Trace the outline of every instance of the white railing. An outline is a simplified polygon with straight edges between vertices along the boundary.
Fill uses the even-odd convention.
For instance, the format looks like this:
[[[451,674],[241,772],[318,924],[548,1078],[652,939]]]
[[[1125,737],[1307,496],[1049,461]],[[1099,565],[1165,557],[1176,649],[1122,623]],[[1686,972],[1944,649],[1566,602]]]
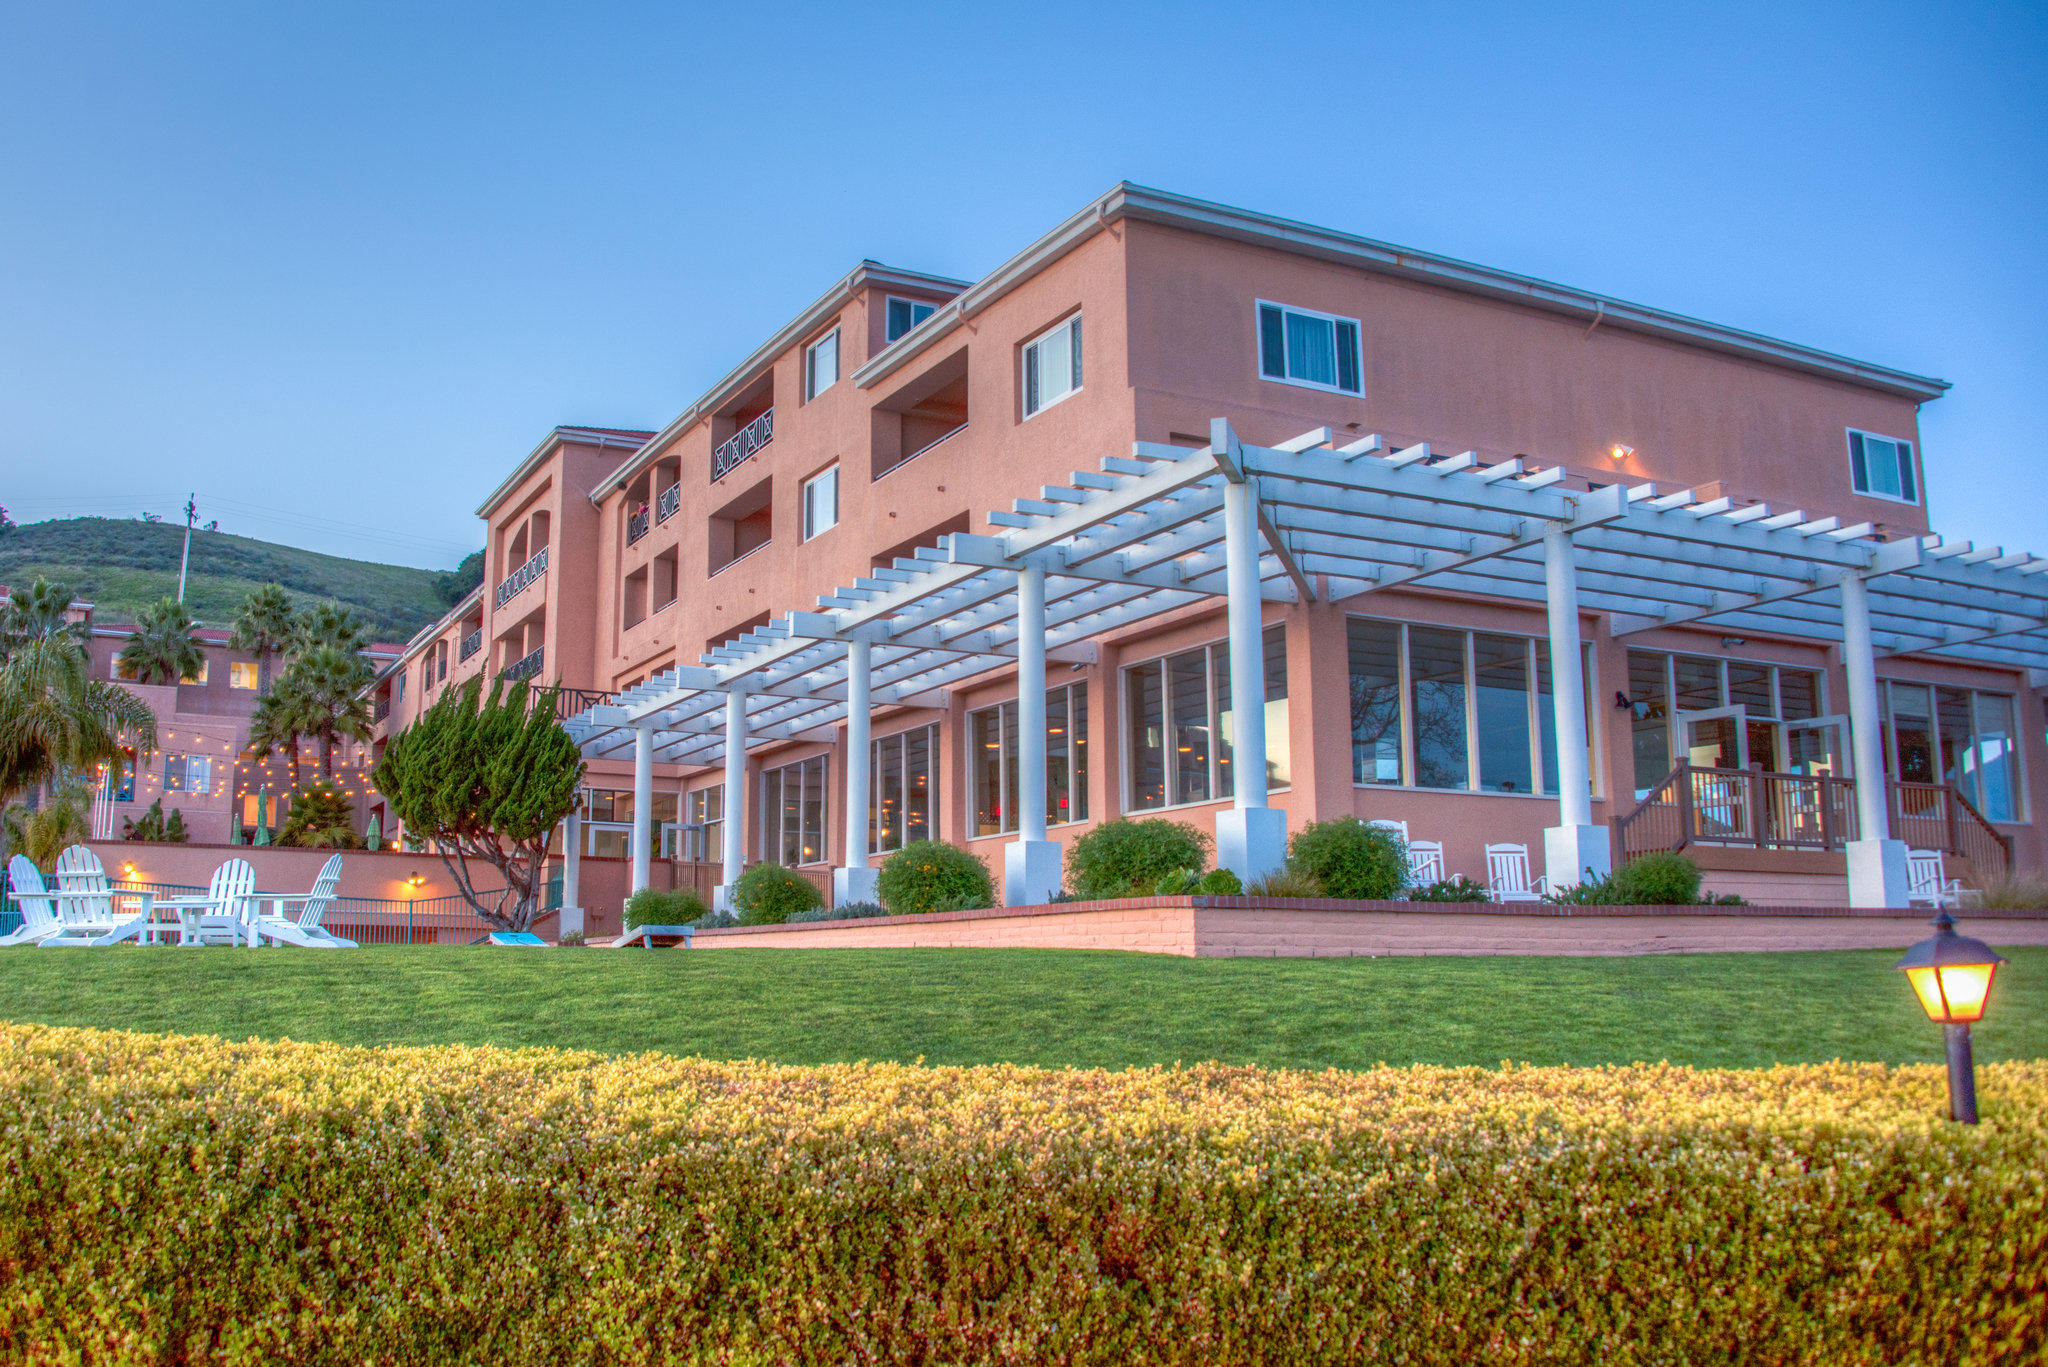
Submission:
[[[711,480],[717,481],[772,440],[774,410],[772,406],[714,449],[711,460]]]
[[[663,522],[680,510],[680,483],[670,486],[660,494],[655,511],[655,519],[657,523]]]
[[[545,574],[548,567],[549,547],[544,546],[496,587],[496,605],[501,606]]]

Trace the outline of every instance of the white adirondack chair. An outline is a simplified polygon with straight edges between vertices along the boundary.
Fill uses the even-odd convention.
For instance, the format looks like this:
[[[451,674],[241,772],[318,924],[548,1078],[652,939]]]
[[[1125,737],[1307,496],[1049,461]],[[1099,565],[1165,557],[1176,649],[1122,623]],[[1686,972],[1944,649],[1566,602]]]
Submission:
[[[55,872],[59,886],[51,895],[59,925],[57,932],[39,940],[39,947],[102,947],[132,937],[149,939],[153,934],[151,893],[117,892],[96,855],[85,845],[73,845],[60,854]]]
[[[248,860],[228,860],[217,868],[211,879],[205,907],[185,922],[180,944],[254,944],[249,926],[254,916],[253,899],[255,872]]]
[[[1907,852],[1908,906],[1928,906],[1934,908],[1960,908],[1961,881],[1946,877],[1944,852],[1939,850],[1913,849]]]
[[[13,901],[24,917],[23,925],[0,938],[0,946],[33,945],[59,932],[61,928],[53,900],[49,895],[39,870],[27,857],[17,854],[9,860],[8,877]]]
[[[1409,863],[1410,886],[1425,887],[1445,879],[1444,850],[1441,841],[1411,840],[1407,844]]]
[[[1503,843],[1485,845],[1490,897],[1499,902],[1538,902],[1549,890],[1547,879],[1539,875],[1532,879],[1527,846],[1519,843]]]
[[[334,901],[343,862],[342,854],[336,853],[323,865],[310,892],[302,897],[260,898],[253,930],[262,938],[303,947],[334,948],[357,948],[356,942],[335,935],[323,928],[321,922]],[[297,904],[297,916],[288,915],[286,909]],[[266,904],[272,910],[262,911]]]

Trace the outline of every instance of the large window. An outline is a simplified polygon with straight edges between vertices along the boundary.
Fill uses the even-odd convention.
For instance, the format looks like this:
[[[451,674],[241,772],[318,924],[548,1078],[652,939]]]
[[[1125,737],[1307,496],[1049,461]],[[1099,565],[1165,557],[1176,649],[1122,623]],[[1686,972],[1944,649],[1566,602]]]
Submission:
[[[231,689],[254,690],[259,686],[258,667],[254,662],[231,662],[229,668],[229,681]]]
[[[1824,680],[1819,670],[1708,656],[1631,649],[1628,653],[1628,684],[1619,697],[1631,710],[1633,788],[1640,799],[1661,783],[1679,759],[1701,766],[1733,768],[1759,765],[1772,772],[1839,777],[1844,772],[1841,728],[1827,718]]]
[[[1557,792],[1558,762],[1548,642],[1534,638],[1352,617],[1348,623],[1350,701],[1354,782],[1361,785],[1392,785],[1521,794]]]
[[[634,821],[634,798],[631,790],[596,789],[588,792],[583,819],[585,854],[592,857],[625,859],[631,856],[631,839]],[[681,799],[673,792],[656,792],[651,795],[650,821],[657,848],[669,853],[675,848],[670,833],[677,819]]]
[[[724,786],[720,784],[688,793],[685,798],[686,823],[701,828],[692,838],[679,844],[675,856],[702,862],[717,862],[722,858],[724,823]]]
[[[1886,717],[1886,764],[1889,774],[1908,783],[1953,783],[1988,821],[2019,821],[2019,738],[2015,723],[2014,699],[2009,695],[1888,681],[1884,685]]]
[[[869,816],[869,848],[880,853],[895,850],[913,841],[935,838],[933,777],[938,749],[938,728],[931,724],[871,741]]]
[[[805,399],[812,399],[833,385],[839,379],[839,332],[836,328],[806,349],[805,366]]]
[[[826,859],[824,826],[826,761],[823,755],[767,771],[763,774],[761,858],[791,867],[822,862]]]
[[[1318,389],[1357,394],[1361,389],[1358,321],[1263,301],[1258,304],[1261,374],[1267,378]]]
[[[1127,810],[1144,810],[1217,800],[1233,795],[1231,738],[1233,733],[1227,644],[1216,643],[1126,668],[1123,674],[1125,718]],[[1269,787],[1289,783],[1286,665],[1283,630],[1275,625],[1263,636],[1266,694],[1265,730]]]
[[[1847,436],[1854,487],[1860,493],[1910,503],[1918,503],[1912,442],[1849,429]]]
[[[163,787],[166,792],[208,793],[211,789],[212,757],[196,755],[166,755],[163,764]]]
[[[1082,321],[1077,315],[1026,344],[1023,350],[1023,415],[1027,418],[1064,399],[1082,387]]]
[[[900,338],[936,311],[936,305],[927,302],[895,297],[889,297],[886,302],[885,341],[892,342]]]
[[[805,482],[802,491],[803,526],[802,539],[807,540],[836,525],[839,519],[839,467],[834,464]]]
[[[1020,828],[1018,704],[1012,700],[968,714],[968,744],[974,806],[974,833],[977,837],[1013,832]],[[1052,825],[1088,819],[1087,754],[1088,702],[1085,682],[1051,688],[1046,693],[1046,822]]]

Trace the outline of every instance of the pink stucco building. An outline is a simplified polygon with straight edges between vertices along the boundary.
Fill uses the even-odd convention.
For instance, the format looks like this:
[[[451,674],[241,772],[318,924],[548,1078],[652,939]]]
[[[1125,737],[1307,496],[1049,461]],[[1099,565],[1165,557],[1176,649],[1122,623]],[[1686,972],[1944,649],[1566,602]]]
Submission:
[[[1224,856],[1256,872],[1276,832],[1339,813],[1406,823],[1411,838],[1442,844],[1443,872],[1487,880],[1486,844],[1521,844],[1562,883],[1624,851],[1688,843],[1717,887],[1779,902],[1890,898],[1903,843],[1945,848],[1955,869],[1981,877],[2042,862],[2043,731],[2031,559],[1966,552],[1928,537],[1941,476],[1923,463],[1917,413],[1946,383],[1570,288],[1242,211],[1121,184],[973,283],[861,263],[658,432],[556,428],[483,503],[490,570],[481,592],[415,640],[379,681],[380,741],[452,682],[507,669],[560,685],[593,769],[579,851],[626,858],[644,818],[644,860],[785,861],[857,895],[871,860],[920,835],[962,843],[1007,876],[1012,901],[1056,886],[1060,846],[1106,816],[1168,814],[1217,831]],[[1266,783],[1238,785],[1231,702],[1262,684]],[[938,593],[983,597],[935,615]],[[1146,479],[1179,490],[1142,503]]]

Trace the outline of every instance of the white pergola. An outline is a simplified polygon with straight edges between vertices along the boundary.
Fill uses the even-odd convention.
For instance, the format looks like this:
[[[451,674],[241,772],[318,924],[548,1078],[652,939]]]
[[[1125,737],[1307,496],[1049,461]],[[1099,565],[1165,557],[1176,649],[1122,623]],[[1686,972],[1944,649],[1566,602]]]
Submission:
[[[1327,427],[1269,448],[1244,444],[1221,418],[1201,449],[1142,443],[988,517],[992,534],[955,534],[702,657],[700,664],[668,670],[565,723],[587,756],[635,755],[635,888],[647,884],[653,762],[725,767],[724,886],[740,872],[746,745],[847,735],[845,861],[834,877],[839,900],[872,897],[867,830],[869,713],[875,705],[934,702],[945,687],[999,668],[1019,671],[1020,831],[1006,858],[1006,901],[1040,902],[1059,885],[1059,847],[1046,841],[1044,680],[1047,661],[1094,659],[1093,637],[1212,597],[1227,600],[1233,706],[1252,717],[1264,712],[1261,602],[1346,601],[1408,585],[1546,605],[1557,735],[1585,733],[1579,610],[1605,611],[1617,636],[1691,623],[1842,645],[1846,663],[1855,772],[1882,774],[1875,658],[1906,653],[2013,668],[2048,669],[2048,560],[1923,537],[1883,542],[1870,526],[1646,485],[1568,488],[1564,470],[1386,445],[1374,435],[1340,445]],[[1269,807],[1261,728],[1240,727],[1233,808],[1218,817],[1218,861],[1250,881],[1279,865],[1285,850],[1284,814]],[[1546,834],[1547,865],[1564,882],[1609,865],[1606,828],[1592,825],[1590,777],[1581,747],[1559,746],[1560,823]],[[1860,835],[1848,852],[1856,905],[1903,905],[1904,846],[1890,838],[1882,783],[1858,784]]]

